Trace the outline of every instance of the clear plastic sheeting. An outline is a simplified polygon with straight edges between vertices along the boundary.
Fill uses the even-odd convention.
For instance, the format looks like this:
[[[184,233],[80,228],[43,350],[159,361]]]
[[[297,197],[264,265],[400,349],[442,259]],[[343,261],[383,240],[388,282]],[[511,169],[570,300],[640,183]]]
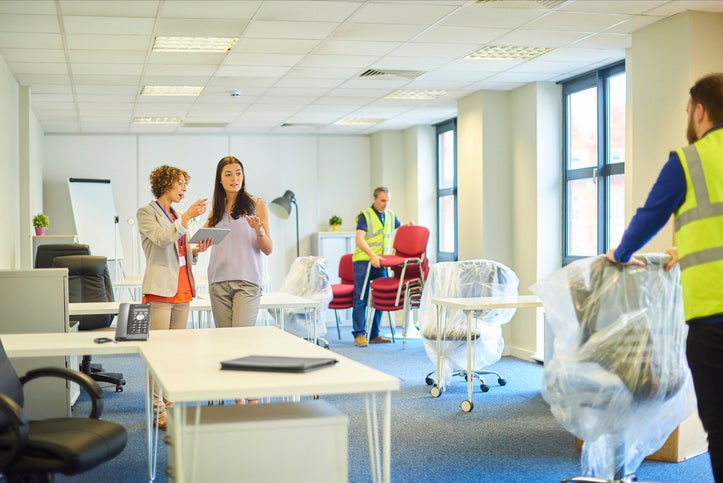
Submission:
[[[479,370],[500,360],[504,345],[504,340],[501,334],[501,325],[510,321],[517,309],[497,309],[473,311],[471,326],[473,367],[467,368],[467,316],[462,310],[446,308],[446,317],[438,322],[437,306],[431,303],[433,298],[484,297],[517,296],[519,281],[515,273],[503,264],[487,260],[470,260],[455,262],[442,262],[432,265],[423,292],[419,312],[420,329],[427,354],[436,367],[438,357],[440,360],[441,374],[436,375],[435,382],[440,389],[444,389],[456,371]]]
[[[553,357],[545,363],[541,395],[550,404],[552,413],[562,426],[584,441],[581,463],[583,475],[609,479],[620,479],[634,472],[646,456],[658,450],[673,430],[694,410],[695,402],[689,371],[685,357],[685,342],[687,327],[684,320],[677,265],[667,273],[663,270],[668,257],[659,253],[636,256],[646,263],[645,267],[615,265],[602,256],[576,261],[535,284],[531,289],[543,302],[547,321],[554,338]]]
[[[323,337],[326,333],[326,315],[329,304],[333,296],[326,265],[327,261],[326,257],[314,256],[297,257],[292,264],[279,290],[281,292],[288,293],[320,302],[318,310],[316,328],[316,337]],[[313,311],[308,312],[304,309],[284,309],[284,324],[285,330],[303,338],[312,339],[314,327],[309,318],[313,317]],[[272,317],[274,311],[269,311]]]

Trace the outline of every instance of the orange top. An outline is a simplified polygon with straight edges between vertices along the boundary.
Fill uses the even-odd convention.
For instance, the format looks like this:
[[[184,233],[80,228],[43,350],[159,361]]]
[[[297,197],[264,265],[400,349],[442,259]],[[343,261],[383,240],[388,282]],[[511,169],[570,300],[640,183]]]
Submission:
[[[179,267],[178,284],[178,288],[176,294],[172,297],[165,297],[152,294],[143,294],[142,303],[156,302],[175,303],[185,303],[190,302],[193,298],[188,272],[187,273],[188,267],[186,266]],[[179,253],[186,253],[180,251],[185,247],[181,244],[182,236],[177,242],[179,250]]]

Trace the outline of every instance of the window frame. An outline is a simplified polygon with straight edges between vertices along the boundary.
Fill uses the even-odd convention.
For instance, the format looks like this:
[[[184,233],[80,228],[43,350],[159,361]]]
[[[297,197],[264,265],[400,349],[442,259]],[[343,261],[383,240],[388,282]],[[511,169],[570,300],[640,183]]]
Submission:
[[[457,119],[453,118],[434,125],[435,129],[436,161],[436,188],[437,232],[437,261],[458,261],[458,204],[457,181]],[[452,187],[440,189],[440,171],[441,167],[440,150],[440,135],[449,131],[453,131],[453,178]],[[453,220],[454,252],[440,252],[442,231],[440,204],[441,199],[447,196],[453,196]]]
[[[608,242],[610,230],[610,218],[609,214],[610,198],[609,180],[611,176],[624,174],[624,162],[610,163],[610,106],[609,79],[625,72],[625,61],[623,60],[562,82],[563,135],[562,186],[563,219],[562,226],[562,262],[564,266],[578,259],[587,258],[594,255],[569,255],[569,242],[570,229],[569,181],[592,178],[597,187],[597,234],[596,241],[598,254],[604,253],[609,249]],[[572,169],[569,168],[570,127],[569,96],[595,86],[597,94],[597,161],[596,166]]]

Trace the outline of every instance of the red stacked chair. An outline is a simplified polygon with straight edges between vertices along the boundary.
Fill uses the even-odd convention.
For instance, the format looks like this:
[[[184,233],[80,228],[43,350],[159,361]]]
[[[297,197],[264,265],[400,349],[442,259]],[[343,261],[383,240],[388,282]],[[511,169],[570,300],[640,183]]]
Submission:
[[[411,310],[419,307],[423,286],[423,282],[429,270],[428,261],[426,257],[426,248],[429,236],[429,230],[425,227],[418,225],[402,225],[396,232],[393,245],[394,255],[382,255],[380,266],[393,270],[393,276],[374,279],[369,285],[370,293],[368,300],[367,328],[375,309],[388,312],[404,310],[403,348],[406,344],[406,336]],[[394,325],[389,317],[392,340],[395,341],[395,334]]]
[[[350,253],[342,256],[339,262],[338,272],[341,282],[331,285],[333,297],[329,304],[329,308],[334,310],[335,315],[338,338],[341,339],[340,326],[340,321],[337,310],[353,308],[354,273],[353,269],[352,254]]]

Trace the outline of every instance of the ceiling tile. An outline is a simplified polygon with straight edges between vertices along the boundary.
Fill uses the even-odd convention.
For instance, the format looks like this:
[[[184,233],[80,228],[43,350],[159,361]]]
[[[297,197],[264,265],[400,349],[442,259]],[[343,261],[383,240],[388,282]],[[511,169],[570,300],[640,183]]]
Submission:
[[[0,2],[0,13],[5,14],[27,14],[40,15],[44,14],[51,15],[56,15],[55,0],[37,0],[29,3],[27,0],[4,0]]]
[[[627,34],[601,33],[599,34],[594,34],[571,44],[570,47],[577,48],[575,47],[601,49],[626,49],[632,47],[632,35]]]
[[[583,32],[560,31],[546,30],[515,30],[499,38],[495,39],[495,44],[500,45],[518,46],[555,48],[567,45],[589,36],[591,33]]]
[[[128,63],[124,64],[100,64],[72,63],[71,68],[74,76],[77,75],[111,75],[132,76],[136,76],[140,75],[143,69],[143,64],[132,64]]]
[[[64,28],[67,34],[94,34],[117,35],[139,35],[148,36],[152,31],[154,23],[153,18],[134,18],[112,17],[67,16],[63,16],[63,20]]]
[[[29,15],[9,14],[3,13],[0,17],[0,32],[42,33],[59,33],[60,29],[58,23],[57,16],[53,15]]]
[[[342,21],[359,8],[359,4],[351,2],[333,1],[316,1],[294,0],[292,1],[276,0],[272,2],[265,2],[254,17],[259,20],[307,21],[338,22]]]
[[[297,39],[265,39],[241,38],[233,49],[232,53],[242,53],[246,52],[251,53],[288,54],[305,54],[313,49],[319,44],[319,40],[315,39],[307,39],[303,40]]]
[[[6,62],[10,63],[15,62],[35,62],[39,63],[52,62],[65,62],[65,55],[63,50],[59,49],[25,49],[20,48],[16,49],[2,49],[1,53]]]
[[[58,3],[64,15],[73,16],[105,16],[128,17],[155,17],[160,2],[157,0],[129,1],[114,0],[92,1],[84,0],[60,0]]]
[[[551,12],[540,9],[514,9],[488,8],[483,5],[479,6],[469,6],[463,7],[457,10],[439,24],[442,26],[465,27],[480,27],[504,29],[511,29],[518,28],[537,18],[543,17]]]
[[[455,7],[453,6],[435,5],[424,4],[418,1],[411,9],[408,2],[385,3],[377,2],[365,3],[348,21],[355,23],[382,24],[402,24],[427,25],[437,22],[453,12]]]
[[[305,57],[300,54],[246,53],[230,53],[224,65],[229,66],[282,66],[289,67],[295,65]]]
[[[207,19],[251,19],[257,12],[262,2],[249,0],[239,1],[210,0],[198,1],[175,0],[167,0],[162,3],[161,10],[162,17],[174,18]]]
[[[340,25],[333,33],[331,39],[338,40],[366,40],[378,42],[381,41],[399,41],[397,42],[409,41],[424,30],[424,26],[416,25],[369,24],[354,24],[348,23]]]
[[[209,37],[240,37],[244,30],[247,26],[249,22],[236,19],[231,20],[227,19],[207,19],[200,21],[196,18],[164,18],[157,23],[154,35],[159,36]]]
[[[478,47],[470,50],[475,50],[484,44],[494,40],[509,32],[511,29],[473,27],[455,26],[439,26],[431,27],[413,39],[414,42],[438,43],[472,43]]]
[[[610,28],[615,25],[630,19],[629,15],[605,14],[562,12],[552,12],[552,13],[534,20],[525,25],[522,29],[535,30],[552,30],[582,32],[594,32]]]
[[[200,77],[205,76],[209,77],[213,75],[217,68],[217,65],[176,65],[148,64],[143,75],[148,76],[165,76],[172,77],[176,76],[183,77]]]
[[[303,22],[281,21],[262,21],[254,21],[244,32],[243,36],[247,38],[270,38],[293,39],[321,39],[325,38],[334,31],[338,24],[331,22]]]
[[[35,49],[63,49],[63,43],[60,34],[43,33],[39,34],[35,33],[30,33],[0,32],[0,49],[11,48],[15,48],[20,49],[24,48]]]
[[[86,50],[84,49],[97,50],[136,51],[146,51],[152,46],[151,41],[147,36],[137,35],[119,35],[67,34],[67,45],[70,50]]]

